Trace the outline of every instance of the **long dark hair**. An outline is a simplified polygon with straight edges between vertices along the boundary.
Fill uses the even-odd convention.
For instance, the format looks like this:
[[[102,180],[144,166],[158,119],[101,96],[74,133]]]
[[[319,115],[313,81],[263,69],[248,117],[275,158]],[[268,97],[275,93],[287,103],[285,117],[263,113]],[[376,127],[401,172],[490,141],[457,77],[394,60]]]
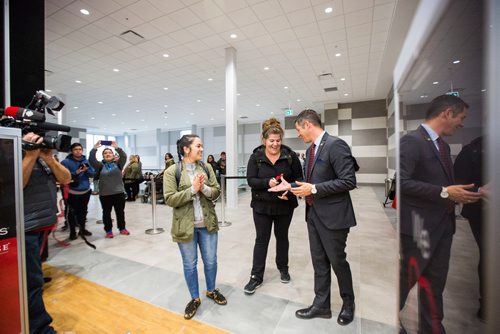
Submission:
[[[184,152],[183,148],[185,147],[189,147],[191,145],[195,138],[199,138],[199,136],[194,134],[187,134],[189,135],[184,135],[178,140],[177,141],[177,151],[179,159],[181,162],[184,156]]]

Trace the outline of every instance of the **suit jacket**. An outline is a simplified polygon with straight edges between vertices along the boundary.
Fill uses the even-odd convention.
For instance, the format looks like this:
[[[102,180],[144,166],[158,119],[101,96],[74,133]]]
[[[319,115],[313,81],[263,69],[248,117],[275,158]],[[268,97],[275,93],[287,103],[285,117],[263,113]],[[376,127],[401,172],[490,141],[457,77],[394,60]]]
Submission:
[[[426,130],[421,125],[418,129],[402,137],[400,143],[400,170],[401,212],[400,233],[411,236],[421,236],[420,232],[423,228],[432,236],[431,232],[437,228],[448,215],[452,214],[454,223],[454,202],[448,199],[443,199],[440,195],[442,188],[454,184],[453,167],[448,170],[441,160],[439,152]],[[446,144],[446,155],[450,166],[454,166],[451,161],[449,144]]]
[[[350,149],[346,142],[339,138],[325,133],[318,148],[311,170],[311,178],[308,182],[316,185],[317,193],[312,196],[313,200],[313,204],[306,213],[307,217],[314,211],[315,215],[325,227],[332,230],[349,228],[356,225],[356,221],[349,191],[356,187],[356,181],[354,163]],[[306,153],[305,171],[304,176],[308,177],[308,169],[311,148],[309,148]]]

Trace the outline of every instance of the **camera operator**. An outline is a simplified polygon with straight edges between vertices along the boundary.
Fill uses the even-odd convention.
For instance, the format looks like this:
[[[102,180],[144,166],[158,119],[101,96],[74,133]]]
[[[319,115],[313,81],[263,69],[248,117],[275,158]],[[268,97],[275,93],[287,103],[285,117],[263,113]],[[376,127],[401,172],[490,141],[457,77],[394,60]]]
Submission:
[[[91,193],[89,178],[93,177],[95,172],[93,168],[90,166],[89,162],[83,154],[83,146],[79,143],[73,143],[71,146],[71,153],[60,163],[70,171],[72,178],[70,185],[69,183],[68,200],[69,208],[68,219],[70,230],[69,240],[74,240],[77,238],[76,229],[77,224],[79,228],[79,234],[86,236],[92,235],[92,233],[85,228],[86,217],[88,209],[88,205]]]
[[[34,150],[23,150],[22,167],[23,171],[25,239],[26,275],[27,280],[28,306],[30,333],[55,333],[54,329],[50,326],[52,319],[46,311],[42,296],[42,289],[44,282],[41,262],[40,249],[43,242],[44,234],[43,229],[56,223],[57,219],[57,194],[56,181],[62,184],[70,183],[71,175],[67,169],[55,160],[51,149],[36,149]],[[40,135],[30,132],[23,136],[23,142],[38,144],[42,143],[43,139]]]

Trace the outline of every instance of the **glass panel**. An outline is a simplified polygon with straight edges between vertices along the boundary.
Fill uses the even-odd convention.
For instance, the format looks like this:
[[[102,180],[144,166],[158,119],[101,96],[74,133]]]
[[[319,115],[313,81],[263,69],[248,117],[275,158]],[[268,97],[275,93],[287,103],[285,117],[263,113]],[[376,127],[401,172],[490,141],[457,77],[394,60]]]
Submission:
[[[400,184],[400,253],[401,257],[400,276],[400,320],[408,333],[445,333],[472,333],[481,331],[485,295],[482,291],[480,265],[482,242],[482,194],[488,181],[482,175],[483,108],[486,94],[483,84],[483,1],[458,0],[450,3],[413,66],[402,86],[398,89],[400,104],[400,119],[401,129],[398,180]]]

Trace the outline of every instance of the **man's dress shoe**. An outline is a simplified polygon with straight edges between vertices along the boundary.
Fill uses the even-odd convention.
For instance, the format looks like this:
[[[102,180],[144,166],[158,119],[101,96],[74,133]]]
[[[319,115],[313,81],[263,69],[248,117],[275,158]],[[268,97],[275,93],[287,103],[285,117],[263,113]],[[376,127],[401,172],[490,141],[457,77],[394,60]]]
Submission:
[[[320,318],[326,318],[328,319],[332,317],[332,313],[330,309],[325,309],[317,307],[313,305],[309,307],[304,309],[297,310],[295,314],[297,318],[304,319],[310,319],[319,317]]]
[[[355,306],[354,302],[344,302],[342,308],[340,312],[337,320],[338,324],[345,326],[352,322],[354,318]]]

